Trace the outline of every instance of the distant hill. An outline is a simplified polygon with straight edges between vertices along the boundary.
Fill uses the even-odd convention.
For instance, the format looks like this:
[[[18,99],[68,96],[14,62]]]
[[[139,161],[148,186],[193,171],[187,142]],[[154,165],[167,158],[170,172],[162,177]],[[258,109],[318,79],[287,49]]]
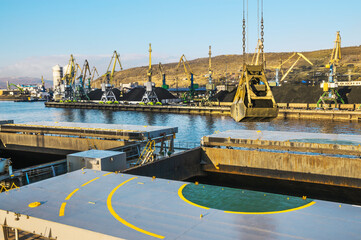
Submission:
[[[9,83],[12,83],[16,85],[19,84],[26,85],[41,84],[41,79],[39,78],[24,77],[14,78],[8,77],[10,78],[0,78],[0,88],[5,88],[7,87],[6,82],[9,81]],[[52,87],[53,83],[53,81],[49,80],[44,80],[45,84],[45,87],[48,88]]]
[[[302,59],[298,62],[293,71],[289,74],[285,80],[289,81],[316,80],[326,80],[328,71],[325,67],[329,60],[331,55],[332,49],[321,50],[302,53],[315,65],[312,66]],[[213,80],[221,82],[227,72],[228,79],[232,79],[235,84],[238,80],[238,75],[242,65],[243,59],[242,55],[222,55],[213,57],[212,58]],[[361,79],[361,46],[355,47],[346,47],[342,48],[342,56],[341,65],[336,71],[341,75],[338,80],[348,80],[346,74],[350,71],[352,76],[352,80]],[[114,80],[115,87],[121,83],[126,83],[137,82],[141,85],[146,79],[146,75],[148,66],[143,66],[120,71],[115,73]],[[178,63],[163,64],[166,74],[167,84],[174,88],[178,84],[179,87],[189,86],[189,81],[185,79],[186,77],[182,66],[177,73],[176,67]],[[208,72],[208,58],[201,58],[188,61],[195,75],[193,80],[200,85],[204,85],[208,82],[206,75]],[[266,75],[268,80],[274,79],[275,73],[274,67],[280,64],[281,58],[284,62],[293,52],[284,52],[280,53],[265,53],[266,63]],[[152,79],[157,86],[161,86],[161,78],[157,64],[152,65],[153,73]],[[283,70],[285,73],[297,58],[295,56],[294,59],[283,66]],[[103,81],[103,77],[94,80],[93,87],[100,87],[100,83]],[[247,54],[247,58],[251,61],[253,54]]]

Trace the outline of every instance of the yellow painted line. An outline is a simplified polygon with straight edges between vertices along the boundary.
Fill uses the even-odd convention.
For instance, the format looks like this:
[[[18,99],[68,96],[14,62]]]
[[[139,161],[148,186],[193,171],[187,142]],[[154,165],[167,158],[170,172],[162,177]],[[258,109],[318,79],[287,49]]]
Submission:
[[[80,186],[83,187],[92,182],[100,178],[98,177],[95,178],[87,182]]]
[[[111,201],[114,194],[119,188],[128,182],[137,178],[138,177],[133,177],[123,182],[113,189],[109,195],[108,194],[107,203],[108,209],[113,216],[114,217],[120,222],[126,226],[133,229],[137,231],[153,237],[161,239],[164,239],[165,237],[142,229],[131,224],[120,217],[114,210],[112,206],[112,202]]]
[[[72,195],[78,191],[80,189],[78,188],[76,189],[68,195],[65,199],[65,200],[69,200],[72,196]]]
[[[107,173],[102,175],[105,176],[106,176],[113,173],[111,172]]]
[[[59,212],[59,216],[64,216],[64,212],[66,204],[66,202],[63,202],[61,205]]]
[[[242,212],[228,211],[224,211],[225,213],[240,214],[272,214],[288,212],[299,210],[305,208],[306,208],[313,205],[314,204],[316,203],[313,201],[305,205],[295,208],[284,210],[278,211],[262,212]]]
[[[190,204],[197,207],[205,209],[210,209],[207,207],[205,207],[194,203],[188,200],[183,196],[182,192],[184,188],[187,184],[183,184],[178,190],[178,194],[181,199],[189,204]]]

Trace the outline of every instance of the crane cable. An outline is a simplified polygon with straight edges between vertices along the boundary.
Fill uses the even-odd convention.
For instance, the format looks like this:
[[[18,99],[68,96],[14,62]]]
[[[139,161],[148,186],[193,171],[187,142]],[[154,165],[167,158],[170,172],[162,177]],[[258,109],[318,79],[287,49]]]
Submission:
[[[259,33],[260,34],[259,32],[260,28],[259,13],[260,12],[259,7],[259,0],[257,0],[257,38],[260,39]]]
[[[248,43],[249,39],[248,40],[249,33],[249,29],[247,24],[246,28],[247,33],[246,31],[247,42],[246,47],[247,47],[246,52],[247,54],[249,51],[248,47],[249,45],[249,41]],[[246,17],[246,22],[248,23],[249,22],[248,17],[248,0],[247,1],[246,10],[247,8]],[[248,61],[248,55],[246,60]]]
[[[261,40],[262,44],[261,51],[261,58],[264,65],[265,65],[264,56],[264,26],[263,11],[263,0],[261,0],[261,29],[260,27],[261,33]]]
[[[246,28],[245,13],[245,0],[243,0],[243,24],[242,26],[243,30],[242,35],[243,33],[243,39],[242,37],[243,43],[243,63],[244,65],[246,61],[245,57],[246,49]]]

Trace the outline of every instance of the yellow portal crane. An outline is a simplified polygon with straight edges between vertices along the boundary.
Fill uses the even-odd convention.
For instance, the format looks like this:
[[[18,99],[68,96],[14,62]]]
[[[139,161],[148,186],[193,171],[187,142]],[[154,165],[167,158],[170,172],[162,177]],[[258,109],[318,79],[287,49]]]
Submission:
[[[105,81],[106,82],[102,83],[102,91],[104,92],[101,98],[101,102],[112,102],[116,101],[116,98],[112,90],[113,88],[114,77],[115,69],[118,62],[121,71],[122,70],[123,70],[120,60],[119,55],[115,50],[114,52],[106,72],[105,75]],[[113,62],[113,65],[111,71],[109,70]]]
[[[75,60],[72,54],[71,53],[69,62],[68,64],[64,75],[62,79],[62,81],[65,81],[65,85],[70,85],[73,81],[74,76],[75,78],[75,71],[76,65]]]
[[[81,74],[82,70],[79,64],[77,63],[76,62],[74,77],[72,79],[71,84],[74,85],[75,84],[75,80],[77,76],[78,72],[78,70],[79,70]]]
[[[81,72],[81,70],[80,66],[76,63],[74,58],[72,54],[71,53],[69,62],[63,78],[62,77],[62,82],[64,85],[64,98],[67,100],[73,100],[74,94],[74,86],[75,80],[77,73],[77,72],[79,68]]]
[[[213,72],[212,70],[211,59],[211,46],[209,46],[209,65],[208,72],[209,76],[211,76]]]
[[[280,60],[280,64],[276,67],[275,68],[275,77],[276,85],[279,86],[279,72],[281,72],[283,76],[284,74],[284,73],[282,69],[282,66],[291,60],[296,54],[295,51],[288,59],[284,61]]]
[[[77,100],[83,100],[87,99],[90,100],[86,93],[85,89],[84,88],[85,82],[87,75],[87,73],[91,74],[88,61],[86,59],[83,65],[83,69],[82,70],[78,64],[77,63],[77,67],[81,70],[80,76],[76,79],[79,79],[79,84],[76,84],[75,87],[75,92],[74,96],[76,99]]]
[[[340,33],[341,32],[337,31],[336,36],[334,47],[332,51],[330,59],[329,64],[326,65],[326,68],[329,68],[329,75],[328,82],[325,82],[321,84],[321,88],[322,87],[324,92],[317,102],[317,109],[318,107],[321,102],[325,105],[327,100],[328,101],[334,102],[335,106],[339,102],[344,103],[344,101],[336,89],[338,87],[337,80],[336,69],[341,59],[341,38]]]
[[[120,70],[123,70],[120,60],[119,55],[115,50],[112,56],[111,60],[108,66],[106,74],[105,73],[106,84],[113,84],[113,81],[115,70],[117,63],[119,64]],[[113,65],[111,70],[110,72],[110,67],[112,64],[113,62]]]
[[[336,40],[334,46],[329,63],[330,64],[326,65],[326,68],[331,68],[331,66],[333,66],[334,74],[336,71],[336,67],[341,59],[341,40],[340,33],[341,32],[337,31],[336,36]]]
[[[85,60],[82,71],[81,70],[81,75],[79,77],[80,83],[81,81],[81,86],[84,87],[85,81],[87,76],[87,72],[89,75],[88,79],[90,79],[91,75],[91,73],[88,61],[86,60]]]
[[[45,83],[42,75],[41,79],[42,85],[41,86],[41,90],[42,92],[46,92]]]
[[[152,69],[151,54],[152,50],[151,47],[151,43],[149,43],[149,67],[147,73],[149,83],[150,82],[151,82],[152,73]]]
[[[198,87],[198,84],[194,84],[194,82],[193,78],[194,74],[184,54],[181,57],[177,66],[177,71],[182,64],[184,68],[184,71],[188,79],[190,79],[190,85],[188,94],[184,97],[190,100],[194,98],[195,93],[195,89],[199,88]]]
[[[89,80],[88,84],[88,88],[92,87],[90,86],[91,82],[93,82],[95,75],[96,72],[97,76],[99,76],[99,74],[95,66],[94,66],[92,70],[90,82]]]
[[[150,42],[149,44],[149,67],[147,73],[148,80],[145,84],[144,83],[146,90],[142,98],[142,102],[146,104],[152,105],[153,104],[161,104],[159,101],[157,96],[154,90],[154,83],[152,83],[152,69],[151,54],[152,50]]]
[[[302,58],[306,61],[311,65],[313,66],[313,63],[309,60],[301,53],[294,53],[293,55],[282,64],[281,65],[281,66],[290,59],[294,56],[298,55],[298,58],[297,59],[287,71],[282,77],[280,81],[281,83],[284,80],[291,71],[301,58]]]
[[[212,75],[213,73],[211,61],[211,46],[209,46],[209,59],[208,76],[208,84],[206,86],[207,94],[207,99],[205,100],[209,102],[213,97],[215,90],[215,85],[213,83]]]

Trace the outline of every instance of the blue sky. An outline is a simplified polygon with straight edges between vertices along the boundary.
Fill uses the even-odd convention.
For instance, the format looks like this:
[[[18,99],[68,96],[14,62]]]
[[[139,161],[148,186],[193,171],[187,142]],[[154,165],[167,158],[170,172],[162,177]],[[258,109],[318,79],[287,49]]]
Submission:
[[[208,56],[208,46],[212,45],[213,55],[230,54],[241,54],[242,44],[242,0],[184,0],[180,1],[164,0],[127,0],[78,1],[20,0],[0,0],[0,77],[18,77],[22,76],[37,77],[42,75],[51,79],[51,66],[56,64],[65,65],[70,53],[74,54],[80,65],[86,57],[92,65],[96,65],[102,73],[109,62],[112,51],[117,50],[121,55],[122,63],[124,68],[146,65],[148,44],[152,42],[154,63],[161,61],[165,63],[175,61],[184,53],[190,59]],[[343,46],[361,45],[361,31],[359,26],[361,22],[361,1],[353,0],[338,1],[332,0],[304,0],[300,1],[280,0],[264,0],[265,38],[265,52],[304,51],[332,48],[336,30],[341,32]],[[252,53],[257,41],[257,0],[249,0],[249,23],[248,49]]]

